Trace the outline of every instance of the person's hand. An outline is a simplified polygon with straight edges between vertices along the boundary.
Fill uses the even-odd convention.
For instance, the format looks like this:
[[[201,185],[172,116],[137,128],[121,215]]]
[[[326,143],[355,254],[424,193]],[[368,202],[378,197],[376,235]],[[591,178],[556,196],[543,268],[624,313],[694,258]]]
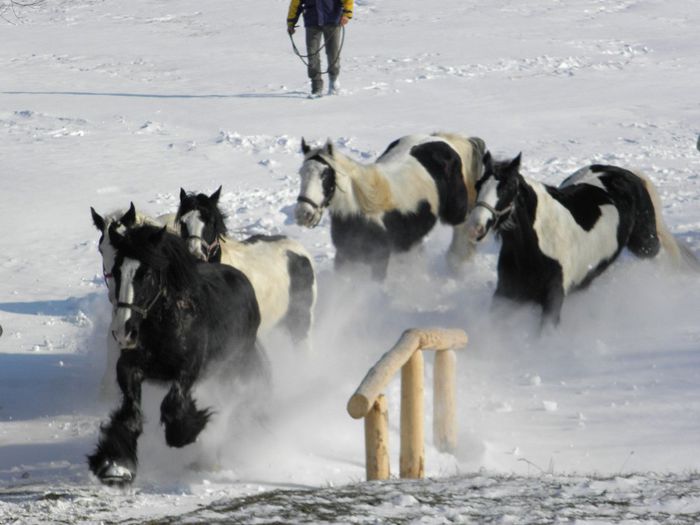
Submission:
[[[350,20],[350,18],[344,15],[343,15],[340,20],[340,26],[345,26]]]
[[[295,32],[295,27],[293,26],[287,26],[287,31],[289,35],[293,35]]]

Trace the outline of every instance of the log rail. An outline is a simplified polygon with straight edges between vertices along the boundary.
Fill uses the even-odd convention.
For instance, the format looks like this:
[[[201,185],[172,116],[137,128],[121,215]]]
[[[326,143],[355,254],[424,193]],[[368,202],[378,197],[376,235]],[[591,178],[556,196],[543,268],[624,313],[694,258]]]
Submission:
[[[454,350],[466,346],[468,339],[463,330],[438,328],[420,329],[413,328],[405,331],[394,346],[371,368],[347,404],[347,411],[355,419],[365,418],[366,480],[378,480],[389,479],[390,473],[388,447],[388,416],[386,399],[382,393],[395,374],[401,369],[400,450],[400,477],[418,479],[424,477],[424,366],[423,351],[436,350],[434,365],[434,401],[433,440],[437,449],[446,452],[454,452],[457,440],[455,416],[455,394],[456,390],[455,373],[456,355]]]

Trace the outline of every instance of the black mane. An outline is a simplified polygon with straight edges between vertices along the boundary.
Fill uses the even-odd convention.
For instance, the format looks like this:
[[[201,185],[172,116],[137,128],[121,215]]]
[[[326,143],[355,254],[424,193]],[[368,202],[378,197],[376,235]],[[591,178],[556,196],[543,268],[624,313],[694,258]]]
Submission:
[[[196,269],[197,259],[189,252],[185,243],[180,237],[169,232],[162,228],[149,225],[144,225],[128,230],[115,246],[120,256],[135,259],[159,272],[163,278],[166,284],[177,290],[181,290],[192,287],[199,281],[199,275]]]

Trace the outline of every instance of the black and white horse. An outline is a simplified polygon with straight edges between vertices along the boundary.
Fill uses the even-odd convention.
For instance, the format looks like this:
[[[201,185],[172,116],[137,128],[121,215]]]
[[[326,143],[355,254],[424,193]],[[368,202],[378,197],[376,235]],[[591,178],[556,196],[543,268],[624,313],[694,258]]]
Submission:
[[[118,210],[101,217],[91,206],[91,212],[93,223],[100,234],[98,249],[102,257],[103,276],[108,290],[108,297],[113,307],[112,324],[115,320],[116,308],[116,294],[112,269],[114,265],[116,250],[110,241],[109,230],[112,225],[119,232],[123,234],[129,228],[142,225],[166,226],[170,231],[174,231],[175,221],[175,214],[161,215],[155,218],[137,212],[132,202],[128,210]],[[100,385],[101,396],[106,399],[115,397],[117,393],[117,386],[115,374],[115,369],[120,350],[112,334],[114,330],[111,325],[107,334],[107,354],[106,365]]]
[[[453,236],[447,257],[450,268],[456,272],[473,251],[464,227],[465,218],[475,202],[475,184],[482,172],[482,158],[485,146],[481,139],[446,133],[437,133],[430,135],[412,135],[403,137],[392,143],[374,163],[362,164],[338,152],[329,140],[322,148],[310,148],[302,138],[303,163],[300,169],[301,186],[295,211],[296,222],[301,226],[316,227],[327,208],[331,218],[331,238],[336,249],[335,266],[338,270],[349,263],[368,263],[374,279],[385,279],[390,253],[407,251],[419,243],[432,229],[438,220],[453,227]]]
[[[484,157],[485,173],[477,184],[477,203],[467,222],[470,237],[475,241],[481,241],[491,229],[500,236],[502,242],[497,266],[498,280],[495,297],[524,302],[534,302],[542,306],[542,322],[558,323],[564,298],[572,290],[585,287],[611,264],[625,247],[637,257],[648,258],[657,256],[662,246],[675,262],[692,261],[695,256],[683,245],[678,243],[664,223],[659,196],[654,186],[644,175],[613,166],[593,165],[580,169],[557,187],[548,186],[523,176],[519,172],[521,156],[508,161],[494,162],[488,152]]]
[[[181,238],[161,228],[146,225],[128,229],[122,236],[113,224],[109,230],[110,242],[117,249],[113,271],[116,296],[116,321],[113,325],[114,336],[122,350],[117,365],[117,377],[122,396],[121,406],[112,413],[109,422],[102,426],[96,450],[88,458],[90,469],[103,483],[121,485],[132,483],[137,471],[137,440],[142,432],[141,389],[143,381],[154,381],[171,385],[162,403],[160,419],[165,428],[166,443],[173,447],[182,447],[194,442],[212,415],[212,410],[198,407],[192,396],[192,388],[198,381],[215,374],[229,382],[233,379],[243,381],[260,380],[263,385],[268,378],[268,362],[256,342],[260,316],[255,294],[249,280],[239,271],[229,266],[217,264],[201,264],[190,254]]]
[[[299,242],[282,236],[269,236],[257,235],[241,241],[228,237],[224,214],[218,206],[221,190],[220,186],[212,195],[188,193],[180,189],[180,203],[176,216],[176,223],[183,238],[187,241],[190,252],[203,261],[218,262],[238,268],[249,278],[256,293],[261,313],[261,333],[266,333],[273,327],[284,327],[296,344],[308,345],[317,292],[316,279],[311,256]]]

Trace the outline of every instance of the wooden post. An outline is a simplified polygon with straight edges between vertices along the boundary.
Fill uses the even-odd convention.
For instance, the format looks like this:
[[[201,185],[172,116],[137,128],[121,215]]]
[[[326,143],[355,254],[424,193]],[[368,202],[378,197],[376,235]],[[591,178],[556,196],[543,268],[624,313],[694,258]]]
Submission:
[[[450,349],[436,352],[434,362],[434,384],[433,391],[434,395],[433,402],[434,407],[433,422],[433,440],[437,449],[442,452],[454,453],[457,445],[456,412],[456,381],[455,377],[456,353]]]
[[[422,351],[416,351],[401,369],[401,407],[400,434],[401,438],[400,453],[400,478],[421,479],[424,475],[424,360]]]
[[[365,418],[365,440],[366,462],[366,477],[367,481],[374,480],[388,480],[390,476],[390,465],[388,449],[388,415],[387,402],[384,395],[379,395],[373,406]]]

